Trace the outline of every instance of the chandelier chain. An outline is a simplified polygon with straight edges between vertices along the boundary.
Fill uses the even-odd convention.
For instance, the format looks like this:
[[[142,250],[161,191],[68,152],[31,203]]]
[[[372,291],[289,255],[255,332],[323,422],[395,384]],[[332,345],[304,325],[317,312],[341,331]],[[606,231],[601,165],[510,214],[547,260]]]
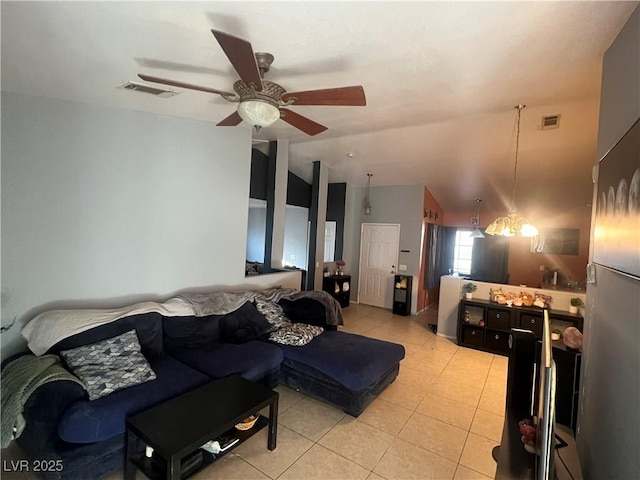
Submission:
[[[512,199],[512,211],[516,211],[516,191],[517,173],[518,159],[519,145],[520,127],[520,123],[521,111],[526,105],[517,105],[515,108],[518,110],[517,119],[516,137],[515,158],[514,171],[513,176]]]

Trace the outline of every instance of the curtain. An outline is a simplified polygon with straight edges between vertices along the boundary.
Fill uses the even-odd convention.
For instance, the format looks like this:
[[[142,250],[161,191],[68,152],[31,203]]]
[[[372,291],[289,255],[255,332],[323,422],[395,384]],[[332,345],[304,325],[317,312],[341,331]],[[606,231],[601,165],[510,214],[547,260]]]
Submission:
[[[501,236],[490,236],[488,235],[483,238],[478,238],[474,240],[472,256],[471,275],[471,279],[479,281],[507,284],[509,279],[508,267],[509,251],[509,238]]]
[[[425,251],[425,271],[424,284],[426,289],[439,288],[440,284],[440,277],[449,273],[453,266],[456,227],[445,227],[438,225],[429,223],[427,226],[427,245]]]
[[[440,242],[438,241],[439,225],[428,223],[427,226],[427,242],[425,254],[426,256],[424,285],[426,289],[435,288],[438,282],[437,278],[438,270],[437,272],[438,264],[438,250],[440,246]]]

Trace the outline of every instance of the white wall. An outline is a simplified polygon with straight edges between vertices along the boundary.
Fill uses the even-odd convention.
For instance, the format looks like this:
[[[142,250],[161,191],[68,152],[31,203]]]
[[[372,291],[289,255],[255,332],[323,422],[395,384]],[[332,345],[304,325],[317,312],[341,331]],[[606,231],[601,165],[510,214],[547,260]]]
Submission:
[[[2,358],[21,348],[19,331],[23,323],[41,311],[52,308],[88,305],[94,307],[122,305],[139,299],[164,298],[177,290],[208,285],[232,285],[245,283],[244,268],[249,193],[251,134],[249,128],[217,128],[210,123],[2,93],[2,325],[17,317],[17,325],[2,334]]]
[[[285,238],[286,204],[288,181],[289,143],[289,139],[277,139],[276,166],[274,191],[274,202],[271,258],[271,267],[276,268],[281,268],[283,256]]]

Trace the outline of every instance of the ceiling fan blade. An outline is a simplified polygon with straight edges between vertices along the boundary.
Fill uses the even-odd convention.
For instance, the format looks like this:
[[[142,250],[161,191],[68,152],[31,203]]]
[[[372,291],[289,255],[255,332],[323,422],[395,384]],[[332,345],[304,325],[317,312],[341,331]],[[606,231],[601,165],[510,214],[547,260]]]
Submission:
[[[324,126],[292,111],[285,108],[280,108],[281,115],[281,119],[311,136],[314,136],[328,129]]]
[[[163,84],[189,89],[222,95],[235,96],[235,94],[230,92],[219,90],[201,86],[186,83],[158,77],[141,74],[137,74],[141,79],[146,81]]]
[[[286,101],[294,98],[294,105],[327,105],[350,106],[366,106],[366,101],[365,94],[362,86],[351,86],[348,87],[325,89],[296,92],[288,92],[283,95],[282,99]]]
[[[242,122],[242,119],[237,112],[238,111],[234,111],[233,113],[218,123],[217,122],[217,126],[236,126]]]
[[[215,30],[211,30],[220,45],[242,81],[247,85],[254,84],[257,91],[261,91],[263,87],[260,73],[252,47],[250,42],[240,38]]]

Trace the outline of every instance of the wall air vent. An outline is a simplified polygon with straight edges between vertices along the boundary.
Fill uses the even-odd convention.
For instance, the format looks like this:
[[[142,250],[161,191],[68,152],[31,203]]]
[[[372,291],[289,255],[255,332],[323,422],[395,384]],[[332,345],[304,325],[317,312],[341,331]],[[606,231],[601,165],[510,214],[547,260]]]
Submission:
[[[168,98],[174,96],[178,94],[178,92],[162,88],[154,87],[147,85],[139,83],[129,81],[119,86],[118,88],[140,92],[147,93],[164,98]]]
[[[560,114],[556,114],[558,115],[554,115],[544,116],[542,117],[541,128],[543,130],[558,128],[559,128]]]

